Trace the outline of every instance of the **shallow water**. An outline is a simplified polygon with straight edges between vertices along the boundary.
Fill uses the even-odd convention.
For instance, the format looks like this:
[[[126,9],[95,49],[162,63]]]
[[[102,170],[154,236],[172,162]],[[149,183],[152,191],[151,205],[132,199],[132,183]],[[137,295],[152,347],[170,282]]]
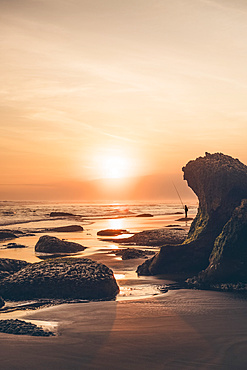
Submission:
[[[39,262],[42,260],[35,253],[35,246],[38,240],[41,236],[46,234],[70,241],[78,243],[86,247],[85,250],[73,256],[74,258],[83,257],[91,258],[99,262],[104,263],[112,269],[117,279],[120,289],[120,293],[117,298],[117,300],[143,298],[149,296],[161,294],[159,287],[163,282],[155,282],[154,277],[150,280],[140,279],[135,272],[138,265],[144,261],[144,259],[139,259],[122,261],[121,257],[115,256],[111,251],[118,248],[124,248],[124,246],[106,240],[102,241],[97,235],[98,231],[106,229],[126,229],[131,233],[125,235],[130,237],[134,233],[146,230],[161,228],[174,223],[178,224],[188,230],[190,223],[174,221],[181,215],[175,214],[181,210],[181,206],[174,204],[129,204],[94,205],[76,204],[71,205],[54,203],[52,204],[42,204],[21,202],[16,204],[11,202],[0,202],[2,215],[5,211],[5,223],[11,219],[13,224],[7,227],[8,229],[36,233],[32,236],[22,236],[9,242],[19,243],[27,246],[27,248],[20,248],[6,249],[5,245],[10,241],[0,242],[0,258],[7,258],[24,260],[28,262]],[[48,228],[71,225],[76,224],[83,226],[84,232],[37,232],[43,229]],[[83,215],[86,219],[71,218],[67,217],[63,218],[53,219],[48,214],[53,211],[68,212]],[[154,217],[136,217],[132,215],[142,213],[149,213],[154,214]],[[140,247],[140,249],[148,249],[157,252],[160,247]],[[191,213],[196,210],[195,205],[189,207]],[[109,215],[114,215],[114,218],[105,218]],[[3,224],[0,228],[0,230],[6,228]],[[118,215],[124,215],[121,219]],[[125,282],[131,281],[130,285]],[[21,223],[25,221],[30,221],[27,223]],[[14,212],[11,215],[7,212]]]

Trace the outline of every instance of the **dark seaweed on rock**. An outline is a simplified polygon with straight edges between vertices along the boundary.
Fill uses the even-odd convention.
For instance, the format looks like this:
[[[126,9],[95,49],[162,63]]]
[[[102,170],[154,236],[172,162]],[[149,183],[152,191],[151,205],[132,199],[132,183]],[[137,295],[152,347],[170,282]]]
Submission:
[[[4,299],[15,300],[27,300],[37,298],[80,299],[111,299],[115,297],[119,290],[118,286],[115,279],[112,271],[106,266],[100,263],[95,262],[89,259],[79,258],[60,258],[56,259],[41,262],[32,264],[9,276],[2,281],[0,287],[0,294]]]
[[[206,155],[188,163],[183,169],[185,180],[199,198],[199,206],[197,215],[192,224],[187,238],[184,243],[176,246],[167,245],[163,246],[157,255],[138,267],[138,273],[143,275],[166,273],[185,273],[188,277],[206,269],[199,277],[199,281],[204,275],[204,280],[219,281],[242,279],[246,280],[246,250],[247,246],[246,239],[246,208],[244,200],[240,209],[236,209],[247,196],[247,167],[237,159],[220,153],[210,154],[206,152]]]

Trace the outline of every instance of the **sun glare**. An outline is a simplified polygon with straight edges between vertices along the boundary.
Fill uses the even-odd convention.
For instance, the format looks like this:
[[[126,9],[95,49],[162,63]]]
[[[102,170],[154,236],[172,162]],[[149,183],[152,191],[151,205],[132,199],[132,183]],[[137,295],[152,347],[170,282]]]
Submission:
[[[123,224],[123,220],[122,218],[119,218],[115,219],[110,219],[108,220],[109,228],[112,229],[122,229],[124,228]]]
[[[114,155],[110,156],[101,158],[102,173],[104,178],[115,178],[115,179],[127,177],[129,174],[129,164],[128,159],[118,155],[115,156]]]

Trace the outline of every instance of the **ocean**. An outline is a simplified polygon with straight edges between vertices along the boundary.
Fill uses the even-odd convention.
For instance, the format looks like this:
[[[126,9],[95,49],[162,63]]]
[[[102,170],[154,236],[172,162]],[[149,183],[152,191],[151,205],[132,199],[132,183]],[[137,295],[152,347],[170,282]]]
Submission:
[[[4,227],[8,225],[36,222],[51,220],[50,213],[53,212],[66,212],[78,216],[77,220],[86,221],[90,220],[133,217],[141,214],[148,213],[154,216],[163,216],[179,214],[183,214],[184,212],[181,204],[153,202],[126,202],[104,203],[75,203],[53,202],[16,201],[0,201],[0,227]],[[188,204],[189,208],[189,214],[195,214],[197,209],[197,204]]]

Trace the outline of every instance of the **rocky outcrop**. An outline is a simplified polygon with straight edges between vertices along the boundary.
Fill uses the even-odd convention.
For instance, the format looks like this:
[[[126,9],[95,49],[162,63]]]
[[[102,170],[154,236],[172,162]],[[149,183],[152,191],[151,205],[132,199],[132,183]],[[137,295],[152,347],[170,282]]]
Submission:
[[[199,201],[199,206],[197,215],[192,224],[185,242],[176,246],[167,245],[162,247],[159,253],[153,258],[138,268],[138,274],[181,273],[185,273],[188,277],[199,272],[199,271],[207,269],[206,275],[209,277],[208,269],[209,259],[211,264],[214,258],[215,264],[210,266],[220,266],[213,256],[219,256],[218,251],[223,248],[224,253],[220,253],[220,261],[226,253],[226,247],[223,241],[231,241],[229,248],[234,249],[232,241],[239,233],[239,229],[234,237],[233,224],[242,228],[245,209],[242,202],[242,211],[238,210],[234,211],[241,203],[243,199],[247,198],[247,167],[238,160],[226,155],[219,153],[212,154],[206,153],[205,157],[200,157],[193,161],[191,161],[183,168],[184,178],[198,197]],[[235,263],[239,266],[239,270],[242,270],[243,266],[242,262],[244,258],[243,252],[247,246],[240,237],[242,245],[237,254]],[[243,215],[241,220],[236,216],[239,212]],[[232,279],[237,270],[234,269],[230,279]],[[221,276],[223,277],[226,271],[226,263],[224,263],[225,269]],[[238,271],[237,276],[242,276]]]
[[[31,264],[17,272],[9,276],[2,281],[0,287],[0,294],[3,298],[16,301],[40,298],[73,299],[113,299],[120,290],[117,284],[112,271],[106,266],[100,263],[95,262],[89,259],[79,258],[59,258],[57,259],[49,260],[42,262]]]
[[[86,247],[83,246],[77,243],[65,241],[55,237],[47,236],[49,235],[45,235],[41,237],[40,237],[38,241],[35,246],[35,250],[36,252],[49,253],[56,254],[63,253],[76,253],[80,251],[83,251]]]

